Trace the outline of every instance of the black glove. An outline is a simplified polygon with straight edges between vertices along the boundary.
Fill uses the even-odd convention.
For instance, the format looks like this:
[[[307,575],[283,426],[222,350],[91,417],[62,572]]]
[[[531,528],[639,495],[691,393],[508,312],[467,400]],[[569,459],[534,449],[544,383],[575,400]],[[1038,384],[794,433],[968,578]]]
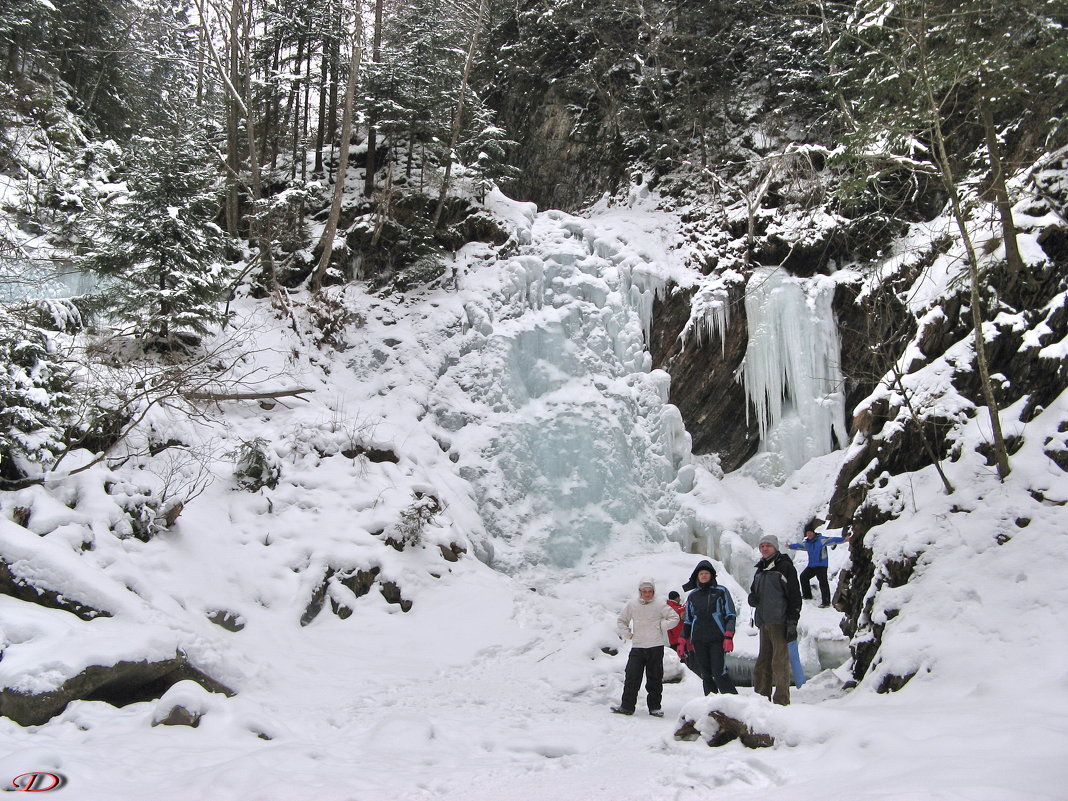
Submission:
[[[797,640],[797,626],[796,622],[787,622],[785,625],[785,638],[787,642],[792,642]]]

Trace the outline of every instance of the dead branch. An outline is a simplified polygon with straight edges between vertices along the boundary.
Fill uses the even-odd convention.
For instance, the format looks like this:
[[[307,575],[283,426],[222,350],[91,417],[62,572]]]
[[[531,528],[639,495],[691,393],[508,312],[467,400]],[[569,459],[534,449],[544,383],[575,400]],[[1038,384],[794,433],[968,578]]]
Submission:
[[[189,400],[205,400],[215,402],[229,400],[247,400],[276,399],[284,397],[298,397],[303,394],[313,392],[312,388],[294,388],[267,392],[220,393],[201,391],[193,391],[181,393],[183,397]],[[307,402],[306,397],[301,399]]]

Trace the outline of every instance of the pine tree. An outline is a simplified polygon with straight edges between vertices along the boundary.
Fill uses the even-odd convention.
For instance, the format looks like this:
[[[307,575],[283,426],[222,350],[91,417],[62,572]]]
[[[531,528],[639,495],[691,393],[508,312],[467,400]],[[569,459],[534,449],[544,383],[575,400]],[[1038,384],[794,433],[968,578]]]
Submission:
[[[483,201],[487,193],[495,186],[516,177],[518,170],[510,163],[509,152],[517,144],[508,138],[506,131],[496,123],[494,112],[477,97],[473,99],[469,122],[459,149],[460,158],[467,168],[466,173],[472,184],[472,190],[478,200]]]
[[[204,144],[195,133],[175,131],[161,138],[138,138],[132,143],[126,163],[127,196],[108,205],[89,210],[82,223],[87,245],[78,262],[82,269],[99,274],[113,290],[109,294],[112,314],[129,325],[131,332],[148,346],[166,349],[193,343],[221,319],[219,303],[229,273],[217,260],[227,240],[214,221],[219,206],[217,176],[203,163]]]
[[[839,89],[848,97],[861,123],[855,137],[861,147],[879,146],[898,155],[922,155],[932,147],[935,124],[943,128],[953,166],[958,168],[984,147],[982,112],[985,107],[1007,142],[1032,147],[1051,147],[1050,135],[1065,139],[1063,120],[1068,106],[1061,84],[1068,67],[1068,40],[1062,35],[1068,12],[1045,0],[1022,0],[1012,5],[988,0],[863,0],[843,24],[832,51],[847,66],[838,77]]]
[[[38,63],[42,62],[41,55],[42,33],[55,9],[51,4],[40,0],[8,0],[0,5],[0,53],[3,57],[0,66],[9,77],[19,74],[29,62]]]
[[[20,320],[0,307],[0,479],[13,480],[21,478],[25,471],[23,462],[48,465],[64,447],[64,420],[70,416],[73,408],[72,379],[60,355],[52,345],[45,332]]]
[[[416,148],[424,156],[420,161],[420,184],[425,186],[427,162],[443,164],[447,162],[453,109],[465,57],[465,15],[446,2],[428,3],[423,0],[400,0],[383,24],[383,69],[391,78],[377,97],[380,107],[379,127],[393,138],[407,141],[410,149],[408,167],[410,173]]]
[[[432,220],[432,227],[436,229],[442,220],[442,214],[450,185],[450,177],[456,152],[459,145],[465,117],[465,104],[468,100],[470,76],[478,49],[478,42],[482,32],[488,10],[488,0],[479,0],[473,24],[470,28],[465,59],[458,84],[456,105],[452,112],[452,118],[443,178]]]

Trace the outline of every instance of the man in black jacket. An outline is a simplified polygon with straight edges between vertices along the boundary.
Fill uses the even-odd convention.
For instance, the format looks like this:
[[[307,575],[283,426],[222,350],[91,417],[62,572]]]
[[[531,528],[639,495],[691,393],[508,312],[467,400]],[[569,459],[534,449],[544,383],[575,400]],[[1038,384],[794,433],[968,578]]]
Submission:
[[[754,672],[754,690],[780,705],[789,705],[791,674],[788,643],[796,639],[802,601],[800,585],[793,562],[787,555],[780,553],[778,538],[773,535],[763,535],[758,544],[762,559],[757,564],[748,599],[755,613],[755,623],[760,632],[759,650]]]

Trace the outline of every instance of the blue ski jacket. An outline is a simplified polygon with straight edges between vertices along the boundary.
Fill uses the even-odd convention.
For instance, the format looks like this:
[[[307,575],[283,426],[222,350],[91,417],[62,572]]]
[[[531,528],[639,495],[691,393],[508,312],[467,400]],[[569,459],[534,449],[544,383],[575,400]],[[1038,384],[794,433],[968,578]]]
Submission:
[[[793,550],[799,550],[803,549],[807,551],[808,567],[828,567],[827,545],[845,542],[844,537],[829,537],[818,534],[816,536],[801,543],[791,543],[788,547]]]
[[[697,641],[721,641],[726,632],[734,632],[736,623],[736,610],[730,593],[724,586],[713,584],[701,585],[687,596],[685,619],[683,625],[683,637]]]

